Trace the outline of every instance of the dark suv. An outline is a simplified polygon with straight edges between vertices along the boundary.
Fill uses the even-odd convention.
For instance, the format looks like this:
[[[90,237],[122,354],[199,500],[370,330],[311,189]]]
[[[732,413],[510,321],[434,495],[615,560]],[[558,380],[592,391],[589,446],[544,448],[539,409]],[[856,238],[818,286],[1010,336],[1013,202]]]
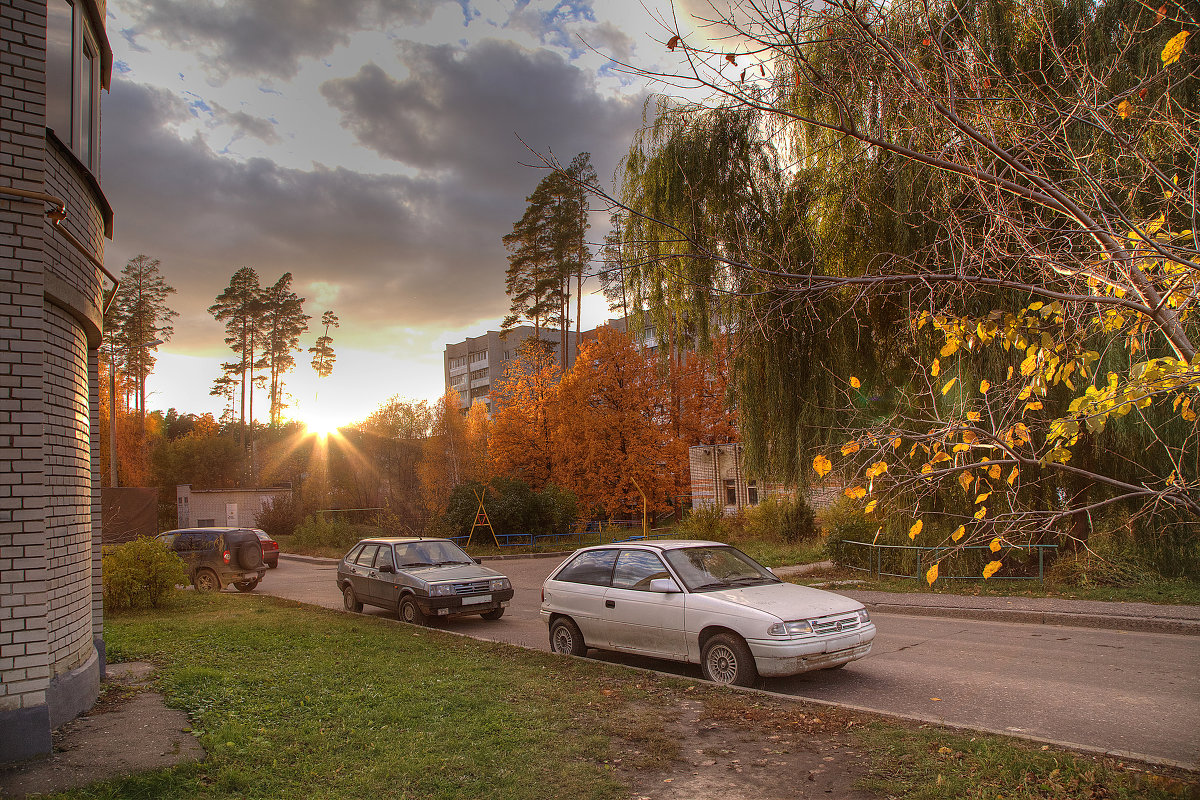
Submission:
[[[161,533],[156,538],[164,543],[186,563],[195,589],[201,592],[219,591],[231,582],[241,592],[251,592],[258,584],[267,569],[258,537],[252,529],[210,527],[181,529]]]

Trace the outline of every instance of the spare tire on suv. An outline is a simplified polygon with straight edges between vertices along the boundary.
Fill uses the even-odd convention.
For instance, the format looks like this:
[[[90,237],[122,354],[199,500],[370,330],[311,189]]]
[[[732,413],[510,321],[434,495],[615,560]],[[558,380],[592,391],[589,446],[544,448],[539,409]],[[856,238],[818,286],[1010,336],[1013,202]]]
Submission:
[[[264,566],[261,545],[256,535],[251,532],[243,531],[232,531],[225,534],[225,544],[231,555],[231,565],[245,570],[257,570]]]

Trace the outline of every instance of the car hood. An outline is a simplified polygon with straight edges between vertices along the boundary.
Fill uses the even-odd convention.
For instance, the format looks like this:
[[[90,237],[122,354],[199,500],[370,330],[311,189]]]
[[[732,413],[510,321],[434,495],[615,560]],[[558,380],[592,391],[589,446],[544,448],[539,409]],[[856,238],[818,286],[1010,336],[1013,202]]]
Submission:
[[[501,573],[483,566],[474,564],[453,565],[422,567],[402,567],[401,571],[426,582],[471,581],[504,577]]]
[[[784,583],[718,590],[698,593],[699,596],[755,609],[774,615],[785,621],[852,612],[864,607],[860,602],[831,592],[784,582]]]

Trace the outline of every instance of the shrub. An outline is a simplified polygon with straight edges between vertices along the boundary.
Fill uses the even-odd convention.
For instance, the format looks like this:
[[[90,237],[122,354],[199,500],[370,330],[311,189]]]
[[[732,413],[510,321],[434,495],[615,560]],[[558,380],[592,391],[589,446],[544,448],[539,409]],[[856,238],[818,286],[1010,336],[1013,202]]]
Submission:
[[[840,563],[845,556],[841,542],[848,541],[872,542],[879,524],[864,513],[859,503],[842,496],[822,512],[822,526],[827,536],[826,545],[827,556]]]
[[[728,526],[720,508],[713,505],[703,505],[688,514],[677,527],[680,538],[686,538],[702,540],[725,541],[728,537]]]
[[[371,526],[351,523],[337,519],[333,519],[323,516],[308,516],[294,531],[292,545],[300,549],[317,548],[329,548],[341,550],[347,550],[361,539],[379,535],[379,530]]]
[[[429,530],[445,536],[466,536],[471,534],[479,502],[476,492],[484,493],[485,508],[496,535],[527,534],[540,535],[565,532],[577,516],[577,502],[574,494],[549,484],[541,492],[535,492],[523,481],[510,478],[495,478],[486,486],[476,482],[461,484],[452,491],[446,513],[430,524]]]
[[[160,607],[178,584],[187,584],[189,577],[186,565],[160,541],[147,537],[140,537],[133,541],[118,545],[104,547],[102,551],[102,582],[105,607],[112,610],[143,607]]]
[[[1131,586],[1153,580],[1158,577],[1149,560],[1112,536],[1095,534],[1088,543],[1088,549],[1076,553],[1060,555],[1047,574],[1051,581],[1065,586],[1080,587],[1100,586],[1113,587]]]
[[[296,495],[276,495],[255,517],[255,526],[264,531],[273,538],[277,539],[281,536],[291,536],[303,521],[305,517],[304,505]]]

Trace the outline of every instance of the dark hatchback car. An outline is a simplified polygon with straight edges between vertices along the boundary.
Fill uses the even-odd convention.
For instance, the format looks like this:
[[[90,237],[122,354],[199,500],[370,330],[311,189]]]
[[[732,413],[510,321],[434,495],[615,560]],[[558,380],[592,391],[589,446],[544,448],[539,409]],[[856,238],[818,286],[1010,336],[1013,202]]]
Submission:
[[[262,545],[252,529],[212,527],[171,530],[160,534],[156,538],[164,543],[187,564],[191,580],[197,591],[206,592],[219,591],[231,583],[241,592],[252,592],[268,569],[263,560]]]
[[[260,529],[253,529],[253,533],[256,535],[260,542],[262,551],[262,558],[269,568],[274,569],[278,567],[280,551],[280,545],[265,532]]]
[[[500,620],[514,593],[509,579],[500,573],[482,566],[448,539],[380,538],[361,540],[339,563],[336,582],[343,595],[345,609],[360,612],[365,604],[395,611],[401,621],[426,625],[431,618],[478,614],[485,620]]]

